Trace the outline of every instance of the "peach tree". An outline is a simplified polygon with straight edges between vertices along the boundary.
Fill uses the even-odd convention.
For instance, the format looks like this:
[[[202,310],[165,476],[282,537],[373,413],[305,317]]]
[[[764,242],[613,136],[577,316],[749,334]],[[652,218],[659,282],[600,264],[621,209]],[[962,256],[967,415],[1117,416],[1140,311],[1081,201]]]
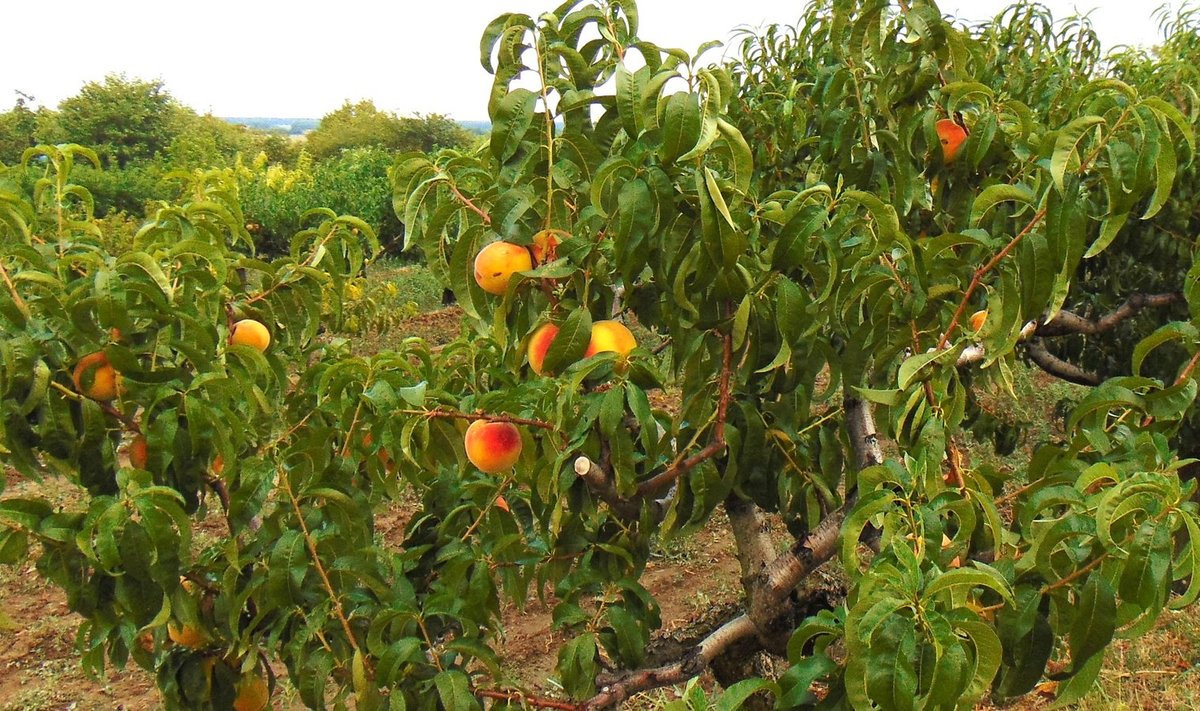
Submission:
[[[841,0],[810,5],[796,27],[749,32],[724,64],[640,39],[634,2],[569,3],[537,17],[506,13],[485,29],[479,58],[494,76],[487,147],[400,157],[390,174],[407,241],[458,296],[467,323],[459,339],[437,350],[413,338],[396,350],[363,357],[331,333],[377,240],[360,219],[312,209],[285,256],[256,255],[231,172],[178,174],[178,198],[155,207],[126,253],[107,252],[86,191],[70,181],[74,161],[97,159],[81,146],[40,146],[0,177],[0,458],[17,472],[0,499],[0,563],[30,558],[83,618],[76,643],[89,670],[132,661],[154,672],[169,707],[261,709],[281,664],[306,705],[368,708],[611,707],[641,690],[687,682],[711,668],[726,689],[714,703],[806,708],[969,708],[982,697],[1014,698],[1049,678],[1065,704],[1093,686],[1113,638],[1144,634],[1167,606],[1184,607],[1200,596],[1200,523],[1179,435],[1195,408],[1197,348],[1190,246],[1161,259],[1174,290],[1118,297],[1120,284],[1095,280],[1091,265],[1123,250],[1134,229],[1153,229],[1192,170],[1193,99],[1135,61],[1100,63],[1084,24],[1056,32],[1021,5],[1001,30],[974,30],[946,21],[933,3]],[[995,469],[963,445],[983,391],[1006,393],[1019,358],[1071,379],[1078,366],[1045,344],[1158,314],[1149,334],[1135,334],[1128,370],[1097,381],[1068,414],[1060,437],[1037,446],[1023,471]],[[662,622],[657,601],[639,580],[656,542],[706,525],[723,510],[740,560],[741,609],[669,655],[649,643]],[[510,686],[497,649],[504,605],[547,599],[565,635],[556,671],[567,701]],[[474,423],[509,425],[519,438],[482,453],[463,440]],[[813,596],[807,580],[831,560],[844,571],[845,597]],[[376,527],[377,510],[416,497],[402,538]],[[230,336],[240,320],[264,323],[271,340],[263,351]],[[762,650],[787,659],[786,672],[768,679],[742,662]],[[53,501],[37,484],[53,476],[75,488],[73,503]],[[481,250],[503,241],[515,262],[476,264]],[[1120,305],[1108,313],[1083,310],[1091,293]],[[690,684],[686,704],[704,705],[705,692]],[[772,521],[791,538],[785,546],[765,531]],[[635,326],[636,346],[612,323]]]

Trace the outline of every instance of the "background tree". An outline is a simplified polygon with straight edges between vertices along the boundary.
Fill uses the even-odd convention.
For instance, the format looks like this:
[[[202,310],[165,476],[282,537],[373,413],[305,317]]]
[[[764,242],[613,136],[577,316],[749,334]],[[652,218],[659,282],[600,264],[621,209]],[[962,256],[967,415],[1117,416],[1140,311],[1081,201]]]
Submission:
[[[162,80],[129,79],[123,75],[108,74],[102,82],[87,82],[78,94],[61,102],[57,112],[57,134],[44,139],[53,142],[78,143],[94,147],[104,166],[122,168],[131,162],[149,161],[167,149],[176,135],[175,120],[181,107],[165,89]]]
[[[437,147],[463,147],[471,143],[471,135],[456,122],[442,115],[434,114],[399,117],[392,113],[379,110],[369,99],[352,104],[348,101],[339,109],[326,115],[315,130],[306,135],[306,146],[316,159],[322,159],[333,156],[345,149],[364,147],[378,147],[396,151],[430,151]]]

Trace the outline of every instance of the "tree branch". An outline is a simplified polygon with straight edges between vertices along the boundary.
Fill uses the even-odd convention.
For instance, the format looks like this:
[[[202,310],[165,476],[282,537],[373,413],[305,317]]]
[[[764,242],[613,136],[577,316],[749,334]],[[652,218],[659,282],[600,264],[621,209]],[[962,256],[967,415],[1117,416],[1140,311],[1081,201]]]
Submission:
[[[726,333],[722,340],[722,367],[718,387],[718,400],[713,435],[713,441],[702,449],[698,453],[675,464],[639,485],[638,494],[644,496],[653,494],[666,488],[680,476],[704,461],[711,458],[724,451],[726,447],[724,432],[728,406],[731,398],[732,348],[732,333]]]
[[[1101,382],[1101,378],[1097,375],[1059,358],[1050,353],[1040,341],[1032,341],[1025,346],[1032,362],[1047,373],[1065,381],[1086,386],[1095,386]]]
[[[757,628],[745,614],[723,625],[686,653],[680,661],[655,668],[625,673],[616,678],[598,681],[600,691],[580,708],[586,711],[608,708],[626,700],[638,692],[683,682],[703,672],[715,658],[735,643],[754,635]]]
[[[734,538],[738,559],[741,566],[742,582],[748,599],[753,599],[756,586],[755,581],[761,580],[764,571],[776,555],[775,545],[766,529],[766,521],[760,508],[752,502],[741,498],[735,494],[731,494],[723,503],[730,522],[730,528]]]
[[[1098,319],[1091,320],[1068,311],[1062,311],[1053,319],[1037,328],[1036,335],[1042,337],[1054,337],[1075,334],[1094,335],[1110,330],[1120,323],[1132,317],[1144,309],[1165,307],[1185,302],[1182,292],[1170,292],[1159,294],[1133,294],[1122,305],[1112,312]]]
[[[636,520],[640,517],[641,507],[638,501],[622,498],[617,492],[611,477],[597,464],[585,456],[579,456],[574,463],[574,469],[577,475],[584,481],[588,488],[610,507],[620,518],[627,520]]]

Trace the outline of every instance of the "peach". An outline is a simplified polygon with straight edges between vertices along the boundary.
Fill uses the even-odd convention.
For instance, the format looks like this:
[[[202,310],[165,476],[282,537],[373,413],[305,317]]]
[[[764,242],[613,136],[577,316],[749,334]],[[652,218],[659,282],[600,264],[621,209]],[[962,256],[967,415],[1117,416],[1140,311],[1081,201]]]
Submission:
[[[82,357],[73,371],[73,381],[76,391],[92,399],[100,401],[110,401],[117,397],[122,391],[121,376],[108,362],[105,354],[101,350]]]
[[[224,467],[224,462],[222,454],[217,454],[212,462],[212,473],[219,476],[223,473]]]
[[[553,261],[556,257],[556,251],[559,241],[555,235],[549,230],[541,230],[532,237],[533,245],[529,248],[532,255],[534,265],[540,265],[548,261]]]
[[[234,711],[262,711],[267,708],[270,698],[270,690],[267,680],[258,674],[250,674],[241,678],[237,685],[237,695],[233,704]]]
[[[486,473],[497,473],[511,468],[519,458],[522,448],[522,441],[518,428],[511,423],[481,420],[475,420],[467,429],[464,440],[467,457],[477,468]]]
[[[949,163],[954,161],[960,149],[968,134],[965,129],[953,120],[949,119],[943,119],[936,122],[935,128],[941,144],[945,162]]]
[[[190,625],[186,625],[178,626],[174,623],[168,623],[168,636],[175,643],[181,646],[193,649],[204,647],[208,640],[207,635],[197,627]]]
[[[972,314],[969,320],[969,326],[972,331],[979,331],[982,327],[987,317],[987,310],[979,310]]]
[[[144,436],[138,435],[130,443],[128,452],[131,465],[135,468],[140,469],[146,469],[149,454],[148,449],[148,442]]]
[[[377,457],[387,472],[394,474],[396,467],[388,451],[381,447],[377,453]],[[369,432],[364,435],[362,440],[364,448],[369,449],[373,443],[373,435]]]
[[[243,319],[234,324],[230,334],[229,342],[234,345],[247,345],[261,352],[265,352],[271,342],[271,336],[265,325],[258,321],[251,319]]]
[[[487,245],[477,254],[474,263],[474,276],[476,281],[483,290],[494,295],[503,295],[513,274],[517,272],[531,270],[533,265],[530,251],[525,247],[502,241],[498,241]]]
[[[504,496],[498,496],[495,502],[496,507],[506,512],[511,513],[510,507]]]
[[[604,320],[593,323],[589,344],[584,357],[589,357],[602,352],[614,352],[624,357],[637,346],[636,341],[633,335],[625,325],[617,321],[611,320]]]
[[[545,375],[544,361],[551,344],[557,335],[559,330],[558,326],[552,323],[546,323],[536,329],[530,339],[527,350],[529,364],[532,370],[539,375]]]

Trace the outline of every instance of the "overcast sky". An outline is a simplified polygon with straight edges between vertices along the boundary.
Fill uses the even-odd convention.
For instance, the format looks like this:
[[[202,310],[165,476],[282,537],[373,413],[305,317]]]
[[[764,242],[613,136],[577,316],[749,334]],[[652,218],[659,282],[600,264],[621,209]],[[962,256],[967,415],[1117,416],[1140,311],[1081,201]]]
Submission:
[[[36,97],[36,104],[53,107],[91,81],[113,72],[139,78],[164,80],[169,93],[196,110],[222,116],[321,117],[347,100],[372,99],[378,107],[403,114],[437,112],[462,120],[486,120],[486,99],[491,79],[478,62],[479,36],[488,22],[506,10],[535,14],[554,8],[560,0],[390,0],[341,0],[319,4],[276,0],[211,0],[183,3],[160,0],[60,0],[47,7],[40,2],[4,2],[5,29],[0,48],[0,111],[12,106],[18,90]],[[641,37],[657,44],[693,50],[708,39],[727,40],[733,27],[771,22],[794,23],[804,0],[640,0]],[[1106,48],[1121,44],[1153,45],[1159,37],[1151,13],[1158,0],[1042,0],[1059,17],[1094,8],[1091,16]],[[972,20],[989,20],[1008,0],[941,0],[943,12]]]

